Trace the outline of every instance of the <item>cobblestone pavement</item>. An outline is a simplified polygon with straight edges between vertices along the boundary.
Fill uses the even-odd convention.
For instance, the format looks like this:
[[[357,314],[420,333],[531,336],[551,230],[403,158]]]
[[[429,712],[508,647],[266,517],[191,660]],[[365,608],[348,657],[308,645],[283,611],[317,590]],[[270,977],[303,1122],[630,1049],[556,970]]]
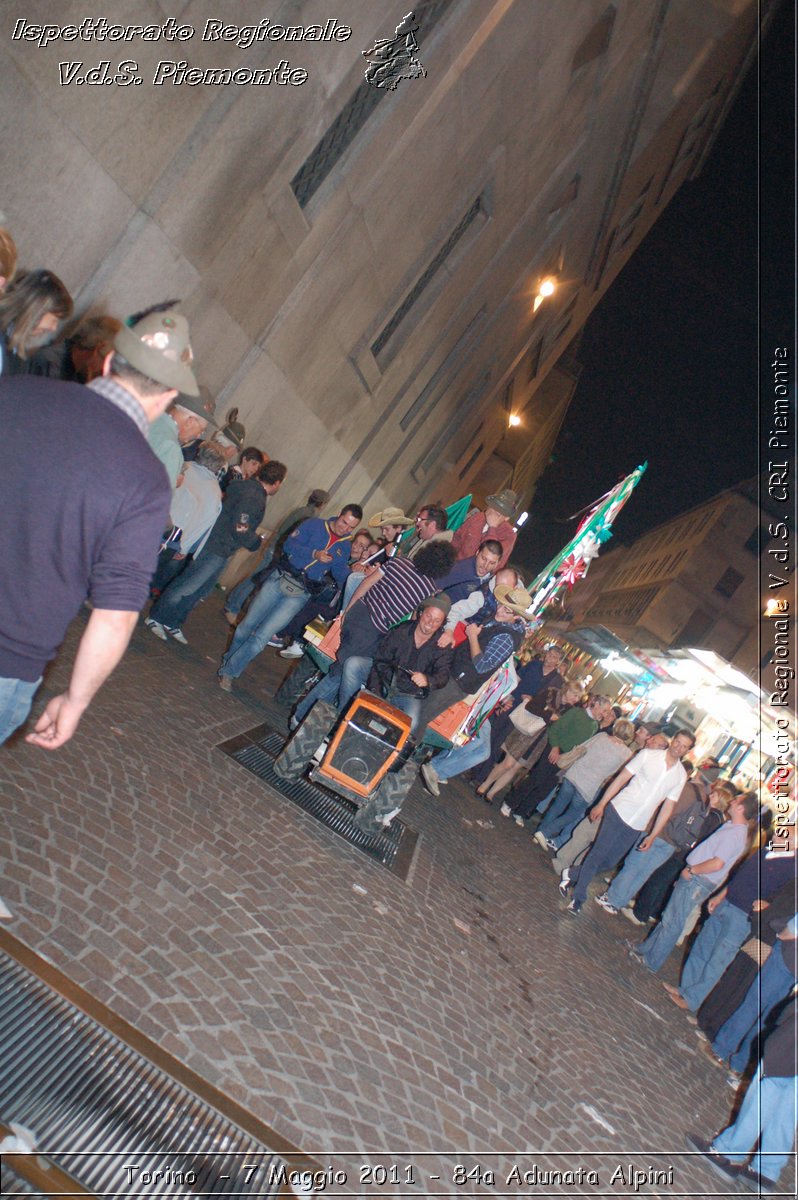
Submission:
[[[52,756],[15,738],[0,754],[5,819],[0,832],[1,895],[13,912],[9,930],[136,1026],[301,1147],[347,1171],[348,1183],[328,1190],[364,1196],[400,1194],[412,1155],[415,1174],[409,1194],[632,1194],[627,1173],[640,1170],[642,1195],[726,1195],[721,1182],[683,1148],[686,1129],[709,1135],[727,1122],[734,1098],[720,1070],[698,1053],[695,1031],[668,1001],[659,981],[628,960],[623,941],[633,927],[589,904],[578,921],[565,914],[546,858],[524,832],[478,801],[463,781],[453,781],[436,802],[416,783],[402,815],[421,834],[410,876],[403,883],[350,847],[216,749],[218,743],[267,719],[284,729],[285,714],[270,699],[287,665],[267,649],[229,696],[217,687],[215,668],[227,635],[217,591],[187,621],[188,648],[159,642],[139,625],[123,663],[96,699],[72,743]],[[375,1163],[400,1163],[401,1182],[360,1181],[358,1165],[367,1151]],[[48,696],[63,686],[82,623],[79,619],[45,685]],[[458,1186],[451,1175],[456,1162],[496,1171],[495,1182]],[[544,1170],[579,1171],[597,1170],[601,1182],[545,1182]],[[516,1164],[519,1172],[538,1169],[537,1182],[505,1181]],[[649,1177],[673,1167],[673,1183]]]

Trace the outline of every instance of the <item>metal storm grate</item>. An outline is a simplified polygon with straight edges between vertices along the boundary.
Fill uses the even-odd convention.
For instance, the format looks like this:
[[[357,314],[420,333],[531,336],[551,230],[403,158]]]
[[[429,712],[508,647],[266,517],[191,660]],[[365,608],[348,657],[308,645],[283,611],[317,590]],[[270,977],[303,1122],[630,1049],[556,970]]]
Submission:
[[[103,1025],[89,1012],[104,1008],[45,962],[41,973],[55,978],[58,991],[11,957],[0,952],[0,1126],[5,1134],[12,1124],[32,1132],[37,1154],[8,1154],[3,1165],[3,1193],[27,1195],[71,1193],[110,1196],[166,1195],[173,1197],[231,1194],[270,1197],[280,1195],[287,1161]],[[108,1010],[104,1011],[123,1036],[129,1030],[140,1043],[148,1041]],[[23,947],[22,961],[36,957]],[[60,985],[77,1000],[73,1003],[62,994]],[[215,1090],[200,1080],[200,1090]],[[4,945],[16,941],[4,934]]]
[[[323,824],[338,836],[402,879],[407,879],[418,835],[397,818],[380,834],[367,834],[356,826],[352,820],[358,807],[352,802],[308,780],[286,781],[273,770],[273,760],[283,747],[284,738],[267,725],[261,725],[222,744],[218,748]]]

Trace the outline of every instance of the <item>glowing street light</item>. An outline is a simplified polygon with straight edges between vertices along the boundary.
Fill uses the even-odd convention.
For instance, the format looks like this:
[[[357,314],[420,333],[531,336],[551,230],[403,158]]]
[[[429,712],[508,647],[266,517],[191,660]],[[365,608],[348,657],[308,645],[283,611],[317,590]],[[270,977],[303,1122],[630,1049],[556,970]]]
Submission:
[[[556,288],[556,281],[552,278],[544,278],[539,285],[538,291],[533,304],[533,311],[536,312],[544,300],[552,296]]]
[[[509,427],[518,427],[521,423],[521,419],[520,415],[514,413],[509,415],[508,421]]]

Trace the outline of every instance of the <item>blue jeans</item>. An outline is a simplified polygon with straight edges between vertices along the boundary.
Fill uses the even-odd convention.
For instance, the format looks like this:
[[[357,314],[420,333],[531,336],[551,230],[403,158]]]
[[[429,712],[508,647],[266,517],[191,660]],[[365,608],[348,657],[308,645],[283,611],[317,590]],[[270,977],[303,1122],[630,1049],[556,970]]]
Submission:
[[[547,839],[555,842],[558,848],[569,839],[573,830],[584,816],[589,803],[569,780],[563,779],[556,795],[538,829]]]
[[[717,883],[707,883],[699,877],[690,877],[686,879],[680,877],[677,881],[659,922],[641,945],[640,952],[646,964],[652,972],[658,972],[675,946],[693,909],[702,904],[717,888]]]
[[[222,659],[218,674],[222,677],[238,678],[249,664],[265,647],[274,634],[281,630],[307,602],[308,594],[302,587],[297,594],[286,594],[283,589],[285,585],[280,572],[274,571],[269,575],[250,605],[247,615],[237,628],[232,643]]]
[[[270,572],[273,555],[272,551],[267,551],[258,568],[253,574],[245,578],[229,591],[224,606],[224,611],[233,615],[238,615],[251,593],[261,586]]]
[[[764,1027],[770,1014],[789,994],[795,984],[795,978],[785,963],[781,940],[777,940],[773,949],[749,989],[740,1005],[719,1030],[712,1044],[712,1049],[719,1058],[727,1060],[732,1068],[740,1073],[744,1071],[750,1059],[753,1046]]]
[[[775,1183],[791,1155],[796,1133],[796,1077],[762,1077],[762,1062],[750,1084],[735,1122],[713,1139],[712,1149],[722,1154],[733,1163],[744,1163],[758,1141],[760,1145],[751,1158],[750,1168],[766,1180]]]
[[[423,705],[423,698],[400,693],[388,696],[386,701],[411,717],[412,722],[411,729],[411,736],[417,738]]]
[[[636,848],[627,856],[622,869],[612,882],[607,894],[608,901],[618,909],[627,907],[651,875],[674,854],[675,847],[658,836],[646,852]]]
[[[586,901],[589,885],[596,874],[616,866],[634,846],[642,835],[640,830],[634,829],[623,821],[610,802],[604,812],[598,834],[590,850],[575,874],[571,876],[573,887],[572,900],[581,905]]]
[[[0,746],[4,743],[13,732],[24,723],[29,713],[34,695],[41,682],[41,677],[34,682],[0,677]]]
[[[324,700],[336,706],[339,713],[343,711],[350,701],[366,682],[372,666],[372,658],[354,655],[350,655],[342,663],[340,659],[333,663],[328,673],[311,690],[298,705],[294,714],[297,721],[302,721],[309,711],[318,700]]]
[[[195,605],[209,594],[227,561],[227,557],[214,554],[206,550],[199,554],[165,590],[152,607],[149,617],[169,628],[180,628]]]
[[[432,764],[440,780],[447,780],[468,770],[478,765],[487,759],[490,754],[490,720],[485,720],[482,725],[476,737],[463,746],[456,747],[441,754],[434,759]]]
[[[376,647],[384,635],[374,625],[365,604],[361,601],[350,609],[342,624],[341,641],[336,660],[328,673],[308,694],[295,711],[295,718],[301,721],[316,701],[322,699],[336,704],[340,713],[367,679]]]
[[[684,965],[680,985],[680,991],[690,1010],[696,1012],[725,971],[740,948],[750,935],[750,920],[748,914],[724,899],[703,926]]]

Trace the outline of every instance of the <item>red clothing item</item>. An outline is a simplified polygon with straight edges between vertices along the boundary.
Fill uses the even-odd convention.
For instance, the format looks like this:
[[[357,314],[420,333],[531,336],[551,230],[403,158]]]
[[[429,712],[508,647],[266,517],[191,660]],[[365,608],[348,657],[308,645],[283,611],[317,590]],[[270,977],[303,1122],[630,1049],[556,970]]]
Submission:
[[[512,552],[517,536],[516,531],[510,522],[506,520],[496,527],[486,529],[485,514],[481,511],[473,512],[454,534],[451,543],[455,550],[457,561],[474,556],[483,542],[489,539],[499,541],[503,548],[503,553],[497,570],[505,566]]]

